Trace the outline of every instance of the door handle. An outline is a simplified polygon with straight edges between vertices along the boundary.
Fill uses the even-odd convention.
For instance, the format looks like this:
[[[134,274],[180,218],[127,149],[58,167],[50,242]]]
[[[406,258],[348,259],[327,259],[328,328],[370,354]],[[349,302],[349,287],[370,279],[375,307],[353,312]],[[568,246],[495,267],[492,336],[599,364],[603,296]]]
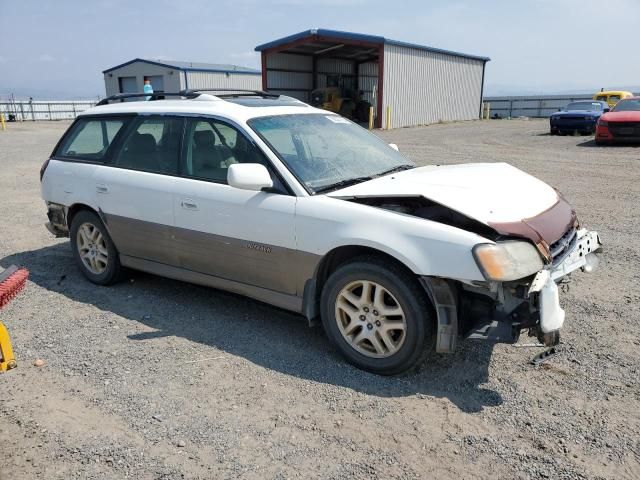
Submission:
[[[106,185],[102,184],[98,184],[97,186],[96,184],[96,189],[97,193],[100,193],[105,194],[109,192],[109,188]]]
[[[198,206],[193,200],[189,199],[185,199],[181,201],[181,204],[182,208],[190,210],[198,210]]]

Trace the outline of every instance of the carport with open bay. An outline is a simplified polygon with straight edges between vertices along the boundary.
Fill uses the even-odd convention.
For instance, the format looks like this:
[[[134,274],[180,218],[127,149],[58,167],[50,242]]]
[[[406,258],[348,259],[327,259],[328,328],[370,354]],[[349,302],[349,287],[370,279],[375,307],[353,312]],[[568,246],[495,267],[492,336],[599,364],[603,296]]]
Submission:
[[[323,104],[334,111],[362,120],[362,109],[367,116],[369,108],[364,109],[361,105],[372,105],[376,128],[392,128],[433,123],[441,121],[468,120],[478,118],[481,107],[485,66],[490,58],[397,41],[378,36],[323,29],[312,29],[256,46],[262,57],[262,85],[264,90],[292,96],[309,103]],[[353,103],[351,107],[345,106],[342,100]]]

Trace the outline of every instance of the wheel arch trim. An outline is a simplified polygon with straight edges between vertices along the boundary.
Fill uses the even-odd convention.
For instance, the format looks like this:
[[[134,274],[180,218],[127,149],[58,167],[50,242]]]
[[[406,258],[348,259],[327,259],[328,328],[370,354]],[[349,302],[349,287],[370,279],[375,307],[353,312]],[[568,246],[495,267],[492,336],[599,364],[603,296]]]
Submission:
[[[104,213],[100,208],[96,209],[88,204],[80,202],[76,202],[68,207],[65,207],[65,215],[69,232],[71,231],[71,224],[74,217],[80,212],[85,210],[93,213],[98,215],[113,242],[113,238],[108,226],[107,217]]]
[[[330,274],[341,265],[348,262],[350,259],[366,255],[376,255],[390,259],[415,275],[416,273],[416,266],[409,263],[404,257],[391,252],[386,248],[378,248],[378,245],[373,246],[368,242],[361,242],[359,243],[353,243],[336,246],[323,255],[316,266],[313,276],[305,281],[303,290],[302,313],[307,319],[310,326],[317,325],[320,309],[320,298],[323,287]]]

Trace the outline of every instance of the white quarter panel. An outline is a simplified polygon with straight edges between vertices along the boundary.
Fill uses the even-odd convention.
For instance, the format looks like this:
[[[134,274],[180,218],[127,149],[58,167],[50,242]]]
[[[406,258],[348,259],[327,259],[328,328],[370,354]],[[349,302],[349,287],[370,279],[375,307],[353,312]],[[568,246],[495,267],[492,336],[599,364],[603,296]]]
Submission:
[[[472,248],[475,244],[488,241],[481,236],[445,225],[419,218],[322,195],[299,198],[296,211],[296,235],[300,249],[315,254],[324,255],[336,247],[351,245],[367,246],[384,252],[401,261],[415,273],[421,275],[429,275],[464,280],[485,280],[472,257]]]
[[[85,204],[97,210],[95,183],[95,178],[96,172],[99,167],[97,164],[66,161],[51,160],[45,171],[41,186],[41,192],[42,198],[46,201],[64,205],[68,207],[78,203]]]

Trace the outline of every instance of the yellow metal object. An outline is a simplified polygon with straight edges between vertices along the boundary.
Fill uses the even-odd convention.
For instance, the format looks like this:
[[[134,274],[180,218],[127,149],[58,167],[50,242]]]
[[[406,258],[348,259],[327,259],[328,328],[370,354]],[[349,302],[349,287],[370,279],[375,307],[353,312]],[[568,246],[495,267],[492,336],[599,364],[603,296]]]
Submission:
[[[343,102],[343,98],[341,96],[340,89],[336,87],[329,87],[324,90],[324,101],[322,107],[324,109],[335,113],[339,113],[342,107]]]
[[[386,129],[388,130],[392,128],[391,125],[391,106],[387,106],[386,111]]]
[[[4,325],[0,321],[0,372],[4,372],[11,369],[15,368],[17,365],[13,355],[13,352],[8,332]]]
[[[610,107],[614,107],[618,101],[625,98],[632,97],[634,93],[626,91],[600,91],[593,95],[593,100],[604,101],[608,103]]]
[[[370,107],[369,108],[369,117],[368,122],[369,120],[368,126],[369,130],[372,130],[373,129],[374,121],[374,107],[372,106]]]
[[[3,131],[6,130],[6,126],[5,122],[4,113],[0,113],[0,124],[1,128]]]

